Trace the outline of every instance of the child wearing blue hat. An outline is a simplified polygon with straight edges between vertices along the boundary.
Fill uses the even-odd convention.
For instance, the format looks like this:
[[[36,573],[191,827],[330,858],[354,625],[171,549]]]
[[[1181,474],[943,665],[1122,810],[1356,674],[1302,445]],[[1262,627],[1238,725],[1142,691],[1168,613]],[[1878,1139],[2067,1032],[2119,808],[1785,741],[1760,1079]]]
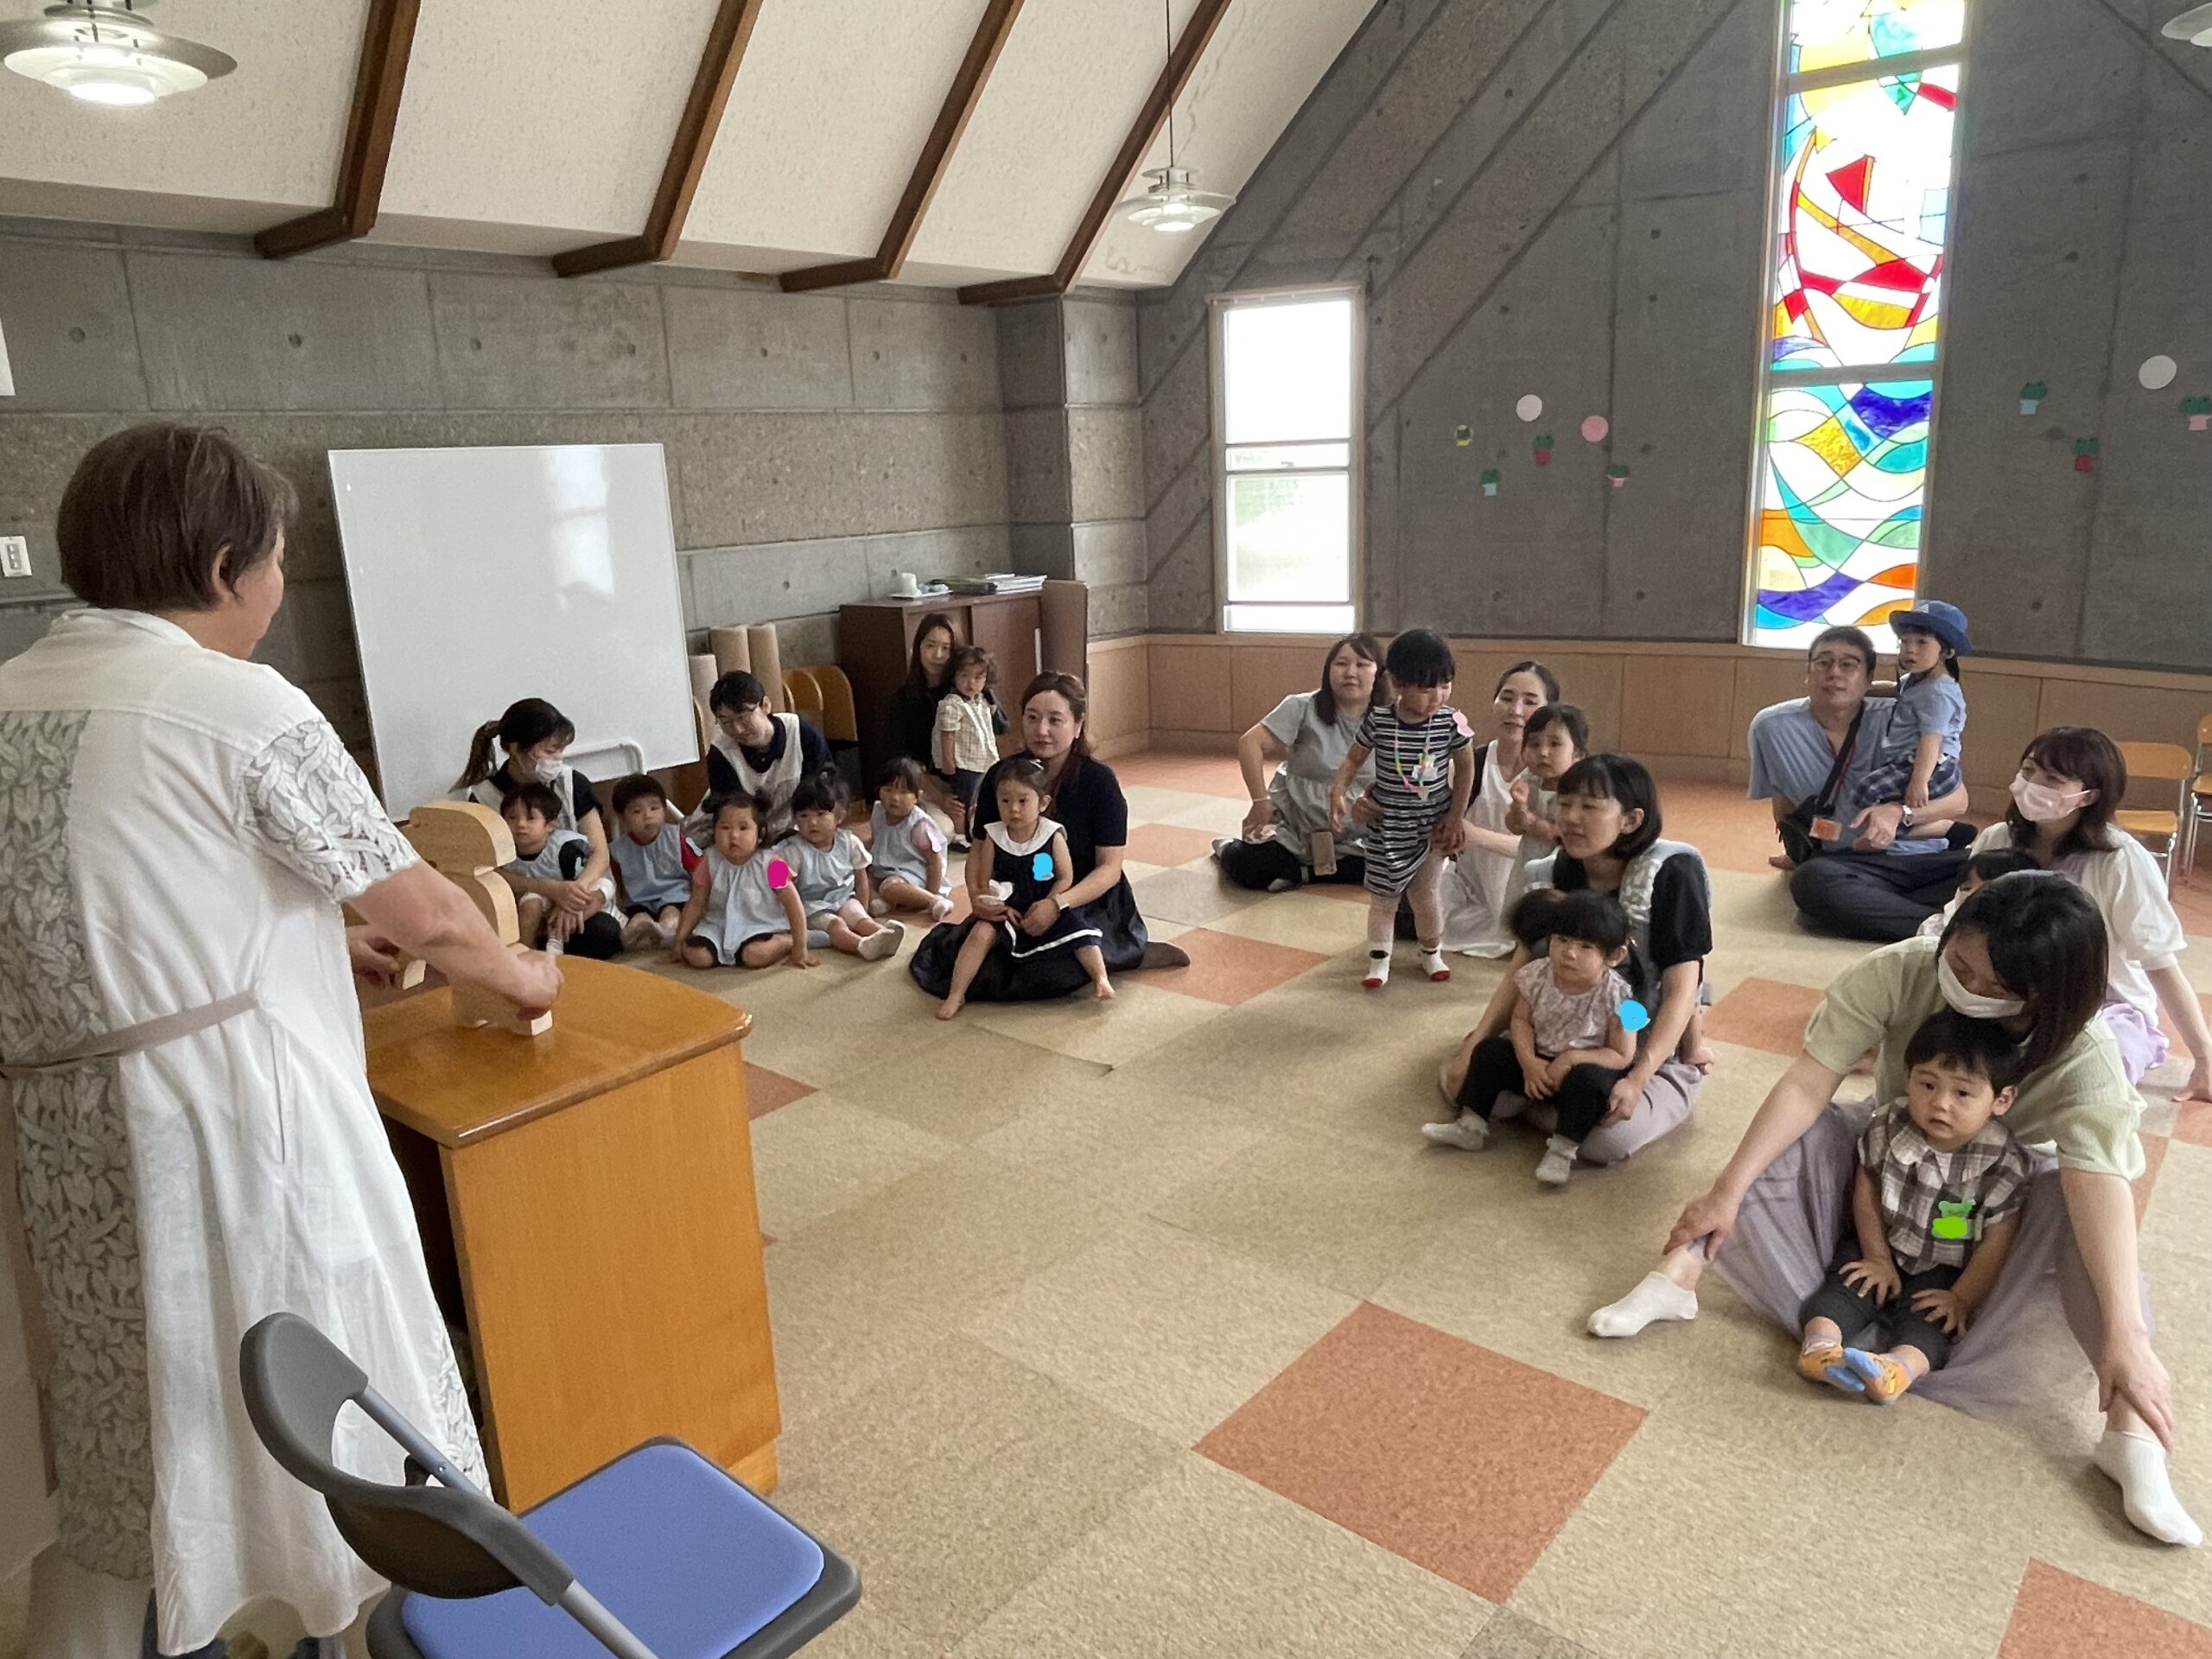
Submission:
[[[1890,620],[1898,639],[1897,702],[1861,785],[1860,805],[1902,803],[1913,812],[1955,788],[1961,780],[1959,756],[1967,713],[1957,658],[1972,652],[1967,618],[1958,607],[1931,600],[1916,609],[1896,613]]]

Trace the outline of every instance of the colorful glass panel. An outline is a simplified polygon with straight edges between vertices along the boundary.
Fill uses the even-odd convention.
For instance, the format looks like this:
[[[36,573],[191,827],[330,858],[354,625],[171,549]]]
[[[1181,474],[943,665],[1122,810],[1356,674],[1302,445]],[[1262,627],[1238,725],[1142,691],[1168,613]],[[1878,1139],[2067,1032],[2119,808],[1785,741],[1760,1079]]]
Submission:
[[[1929,362],[1936,354],[1958,68],[1946,66],[1910,73],[1793,92],[1787,98],[1783,137],[1771,360],[1778,367],[1852,368]]]
[[[1895,648],[1888,617],[1913,603],[1923,506],[1932,381],[1923,379],[1873,384],[1785,384],[1770,386],[1767,395],[1750,644],[1802,647],[1824,627],[1844,623],[1866,627],[1885,652]]]
[[[1962,40],[1965,0],[1793,0],[1789,11],[1789,73],[1795,74],[1851,64],[1874,64],[1882,59],[1958,46]]]

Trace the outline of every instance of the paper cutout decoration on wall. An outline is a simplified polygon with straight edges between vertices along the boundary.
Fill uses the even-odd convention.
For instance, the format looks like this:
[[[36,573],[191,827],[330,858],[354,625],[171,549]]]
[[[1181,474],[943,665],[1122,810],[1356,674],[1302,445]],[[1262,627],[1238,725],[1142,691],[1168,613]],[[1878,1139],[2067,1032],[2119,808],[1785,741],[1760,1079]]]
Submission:
[[[1055,871],[1052,855],[1049,851],[1039,851],[1033,859],[1032,869],[1033,876],[1036,880],[1050,882],[1053,878]]]
[[[1482,493],[1486,497],[1495,497],[1499,493],[1500,473],[1497,468],[1484,469],[1480,476]]]
[[[1624,489],[1630,477],[1630,469],[1627,466],[1616,464],[1607,467],[1607,477],[1611,487],[1616,490]]]
[[[2161,353],[2153,355],[2145,359],[2139,368],[2139,381],[2145,389],[2160,390],[2171,384],[2177,373],[2177,364],[2171,356]]]
[[[1548,466],[1554,444],[1552,435],[1538,435],[1533,441],[1533,452],[1535,463],[1539,467]]]
[[[2189,429],[2194,432],[2212,431],[2212,396],[2186,397],[2181,400],[2181,410],[2188,417]]]
[[[2099,441],[2094,437],[2076,439],[2074,447],[2074,469],[2078,473],[2090,473],[2094,471]]]
[[[2020,394],[2019,408],[2021,415],[2032,415],[2037,412],[2040,403],[2048,394],[2049,388],[2046,383],[2037,380],[2023,385]]]
[[[1607,436],[1610,428],[1606,417],[1601,415],[1593,414],[1586,417],[1580,425],[1580,434],[1586,442],[1594,443],[1602,442]]]
[[[792,875],[791,866],[782,858],[771,858],[767,867],[767,881],[772,889],[780,891],[790,884]]]
[[[1455,427],[1454,440],[1457,446],[1462,448],[1469,447],[1471,442],[1471,430],[1468,425],[1461,424]]]
[[[1529,393],[1519,398],[1516,404],[1516,413],[1521,421],[1531,423],[1541,416],[1544,406],[1541,397]]]

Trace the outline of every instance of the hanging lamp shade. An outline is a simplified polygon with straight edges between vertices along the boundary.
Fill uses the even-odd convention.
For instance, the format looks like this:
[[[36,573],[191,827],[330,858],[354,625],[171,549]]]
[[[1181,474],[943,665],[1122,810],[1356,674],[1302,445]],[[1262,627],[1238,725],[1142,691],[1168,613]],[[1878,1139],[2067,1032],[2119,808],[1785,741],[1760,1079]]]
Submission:
[[[1195,188],[1192,169],[1177,164],[1147,170],[1142,176],[1152,181],[1144,192],[1117,203],[1116,210],[1122,217],[1163,233],[1185,234],[1221,214],[1235,203],[1232,196]]]
[[[81,101],[111,106],[140,106],[172,94],[194,90],[236,69],[236,60],[219,50],[150,26],[136,7],[147,0],[126,0],[121,4],[98,3],[95,0],[66,0],[47,7],[42,17],[0,22],[0,60],[11,71],[69,93]]]

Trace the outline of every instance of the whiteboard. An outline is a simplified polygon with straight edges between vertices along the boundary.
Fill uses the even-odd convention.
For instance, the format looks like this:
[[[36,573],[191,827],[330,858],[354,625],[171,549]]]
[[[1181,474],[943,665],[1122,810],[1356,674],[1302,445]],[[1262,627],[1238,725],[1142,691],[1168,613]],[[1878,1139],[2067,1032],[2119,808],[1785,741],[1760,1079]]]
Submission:
[[[524,696],[550,700],[577,728],[570,763],[599,778],[699,759],[663,448],[658,443],[330,451],[329,464],[384,802],[395,818],[446,793],[462,768],[474,729]]]

